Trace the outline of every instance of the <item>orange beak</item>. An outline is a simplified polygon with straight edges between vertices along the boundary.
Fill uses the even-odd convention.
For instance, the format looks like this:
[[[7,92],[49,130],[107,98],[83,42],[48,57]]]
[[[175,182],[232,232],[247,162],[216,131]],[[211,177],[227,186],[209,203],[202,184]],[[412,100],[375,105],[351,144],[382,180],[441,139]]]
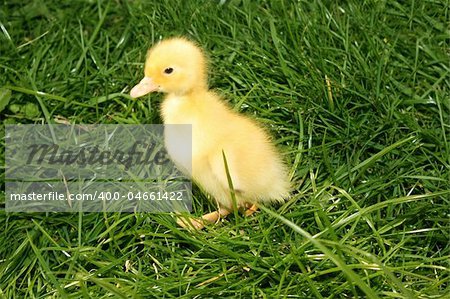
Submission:
[[[150,77],[144,77],[138,84],[131,89],[130,94],[131,97],[135,98],[143,96],[158,89],[158,85],[156,85]]]

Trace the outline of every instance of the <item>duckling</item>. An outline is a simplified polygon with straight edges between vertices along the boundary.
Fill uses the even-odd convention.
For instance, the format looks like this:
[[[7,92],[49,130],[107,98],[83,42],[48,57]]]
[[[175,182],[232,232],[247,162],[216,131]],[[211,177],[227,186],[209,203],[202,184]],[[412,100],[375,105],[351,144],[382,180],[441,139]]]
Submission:
[[[258,204],[273,202],[282,202],[289,196],[290,186],[286,167],[279,153],[263,128],[252,119],[234,111],[213,91],[209,90],[207,83],[207,61],[204,53],[196,44],[184,38],[169,38],[158,43],[148,51],[144,71],[145,76],[130,92],[131,97],[135,98],[143,96],[153,91],[162,92],[166,94],[161,106],[161,113],[164,124],[192,124],[192,168],[190,173],[192,180],[214,199],[218,206],[218,210],[205,215],[200,219],[178,219],[178,223],[184,227],[204,228],[205,223],[213,223],[226,216],[236,207],[245,210],[245,215],[249,215],[256,211]],[[183,154],[176,150],[177,141],[176,133],[165,132],[165,145],[171,159],[187,173],[189,167]],[[228,174],[231,180],[234,191],[229,187]]]

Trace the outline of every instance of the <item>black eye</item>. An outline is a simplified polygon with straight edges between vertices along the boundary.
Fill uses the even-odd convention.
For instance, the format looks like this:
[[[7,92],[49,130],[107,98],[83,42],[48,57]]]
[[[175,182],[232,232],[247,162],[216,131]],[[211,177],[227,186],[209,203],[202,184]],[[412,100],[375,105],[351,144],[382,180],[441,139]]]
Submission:
[[[171,74],[173,72],[173,68],[171,67],[169,67],[165,69],[164,72],[166,74]]]

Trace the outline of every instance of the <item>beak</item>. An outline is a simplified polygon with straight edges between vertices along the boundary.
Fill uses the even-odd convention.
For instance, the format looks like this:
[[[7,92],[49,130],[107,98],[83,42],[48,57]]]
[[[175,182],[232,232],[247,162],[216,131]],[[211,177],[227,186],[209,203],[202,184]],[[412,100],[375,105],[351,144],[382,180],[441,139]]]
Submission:
[[[148,77],[144,77],[138,84],[131,89],[130,94],[131,97],[135,98],[143,96],[158,89],[158,86],[153,82],[152,78]]]

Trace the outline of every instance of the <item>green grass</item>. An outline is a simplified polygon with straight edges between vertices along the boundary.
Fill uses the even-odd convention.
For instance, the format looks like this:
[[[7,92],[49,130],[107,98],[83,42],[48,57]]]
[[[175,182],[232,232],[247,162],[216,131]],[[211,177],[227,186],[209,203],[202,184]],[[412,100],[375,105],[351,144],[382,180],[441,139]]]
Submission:
[[[256,118],[267,127],[286,156],[295,188],[292,198],[282,206],[267,207],[250,218],[232,215],[220,224],[198,232],[189,232],[179,228],[169,214],[148,214],[86,213],[82,214],[6,213],[0,209],[0,297],[9,298],[227,298],[444,298],[450,291],[450,164],[449,3],[443,0],[403,1],[280,1],[73,1],[68,4],[47,4],[42,0],[28,4],[0,1],[0,105],[3,123],[50,123],[54,122],[130,124],[159,123],[158,106],[162,95],[153,95],[134,101],[126,94],[141,77],[146,49],[160,38],[183,34],[205,47],[211,59],[210,85],[221,93],[235,109]],[[194,212],[197,216],[214,209],[205,196],[194,188]],[[4,208],[3,191],[0,204]]]

